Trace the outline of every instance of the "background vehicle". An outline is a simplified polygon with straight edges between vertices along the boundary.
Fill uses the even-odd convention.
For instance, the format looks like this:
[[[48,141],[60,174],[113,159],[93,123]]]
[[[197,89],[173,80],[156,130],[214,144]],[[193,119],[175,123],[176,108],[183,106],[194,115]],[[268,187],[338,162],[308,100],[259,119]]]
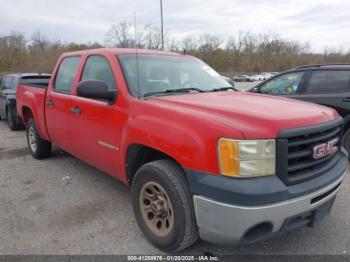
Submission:
[[[255,81],[263,81],[269,78],[268,77],[267,75],[254,75],[250,77],[252,78],[250,79],[253,79]]]
[[[331,107],[335,109],[344,119],[344,132],[343,144],[347,151],[350,152],[350,64],[325,64],[323,65],[314,65],[304,66],[283,72],[249,90],[249,91],[259,93],[281,96],[307,101]]]
[[[24,127],[22,123],[20,118],[18,117],[16,105],[16,94],[17,86],[21,84],[36,85],[40,87],[47,87],[49,79],[50,79],[50,75],[46,74],[36,74],[30,73],[24,74],[20,73],[16,74],[7,75],[3,77],[0,83],[0,118],[7,119],[8,125],[11,130],[16,130],[20,129]]]
[[[329,213],[345,174],[348,162],[346,153],[340,146],[342,119],[334,109],[293,100],[240,92],[225,92],[232,89],[228,82],[206,64],[191,56],[166,52],[128,49],[98,49],[63,54],[58,61],[47,89],[24,85],[18,86],[17,99],[18,112],[26,126],[28,146],[32,155],[38,159],[49,157],[53,144],[121,181],[131,188],[132,203],[136,219],[140,228],[149,241],[164,251],[175,252],[190,246],[200,237],[205,240],[221,244],[253,243],[302,226],[312,225]],[[327,151],[322,150],[327,144]]]
[[[255,80],[251,79],[251,77],[247,75],[238,75],[234,77],[233,80],[233,81],[238,82],[252,82]]]

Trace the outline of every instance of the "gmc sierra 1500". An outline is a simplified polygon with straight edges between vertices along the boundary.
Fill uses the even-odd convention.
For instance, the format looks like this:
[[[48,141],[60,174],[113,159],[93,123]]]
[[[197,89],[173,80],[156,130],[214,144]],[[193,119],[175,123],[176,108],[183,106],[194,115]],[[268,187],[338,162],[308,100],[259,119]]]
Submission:
[[[348,165],[347,154],[341,146],[343,122],[335,110],[326,107],[288,99],[250,93],[232,92],[232,86],[206,64],[191,56],[166,52],[124,49],[99,49],[62,54],[58,61],[47,89],[24,85],[18,86],[17,99],[18,113],[26,126],[28,144],[33,157],[40,159],[50,156],[52,143],[73,155],[115,177],[131,188],[133,209],[139,226],[149,241],[160,249],[170,252],[176,252],[193,244],[199,237],[210,242],[225,244],[252,243],[303,226],[312,226],[330,212],[334,199],[341,186]]]

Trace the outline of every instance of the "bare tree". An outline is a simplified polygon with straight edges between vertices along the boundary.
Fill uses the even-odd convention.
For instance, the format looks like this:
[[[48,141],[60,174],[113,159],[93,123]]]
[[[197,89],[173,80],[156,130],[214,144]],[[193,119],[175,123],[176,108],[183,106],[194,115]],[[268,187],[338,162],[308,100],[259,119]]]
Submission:
[[[131,25],[126,22],[122,22],[116,25],[112,25],[109,31],[107,32],[106,37],[106,44],[109,46],[114,47],[127,48],[132,47],[133,41],[132,43],[131,30]]]
[[[183,39],[181,43],[181,47],[189,53],[193,53],[198,48],[199,44],[198,39],[190,34]]]
[[[33,52],[41,52],[48,51],[48,50],[50,47],[50,42],[46,36],[42,33],[40,31],[36,31],[31,37],[31,43],[29,47],[29,49]]]
[[[145,48],[148,49],[155,49],[153,50],[161,49],[162,46],[160,45],[162,44],[161,39],[161,32],[159,28],[155,26],[151,25],[146,25],[144,28],[144,36],[143,40]],[[164,38],[165,40],[165,35]]]
[[[216,50],[221,44],[221,39],[217,36],[212,35],[208,34],[203,34],[199,39],[199,44],[200,42],[199,49],[200,50],[204,52],[210,52]]]

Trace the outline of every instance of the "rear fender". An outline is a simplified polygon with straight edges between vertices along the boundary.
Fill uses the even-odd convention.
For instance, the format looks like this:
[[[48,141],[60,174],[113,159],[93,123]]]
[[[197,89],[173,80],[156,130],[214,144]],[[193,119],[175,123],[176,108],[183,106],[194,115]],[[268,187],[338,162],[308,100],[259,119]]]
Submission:
[[[23,92],[21,108],[19,114],[24,124],[27,125],[27,123],[29,119],[27,119],[31,117],[33,118],[36,125],[37,130],[40,135],[40,137],[46,140],[50,140],[48,134],[46,130],[44,115],[44,103],[36,100],[34,94],[28,91]],[[29,116],[28,114],[28,110],[30,111]]]

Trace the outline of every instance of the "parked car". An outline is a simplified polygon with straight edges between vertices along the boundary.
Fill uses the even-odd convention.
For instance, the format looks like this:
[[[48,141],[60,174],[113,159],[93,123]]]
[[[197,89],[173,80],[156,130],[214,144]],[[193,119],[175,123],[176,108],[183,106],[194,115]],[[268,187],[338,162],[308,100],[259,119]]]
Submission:
[[[148,240],[160,249],[169,252],[176,252],[193,244],[198,238],[220,244],[254,243],[305,225],[312,226],[329,213],[346,173],[348,163],[347,154],[340,144],[343,120],[333,109],[300,101],[240,92],[226,92],[232,89],[222,77],[201,61],[191,56],[158,51],[123,49],[98,49],[63,54],[58,61],[47,89],[31,85],[19,85],[17,96],[17,106],[19,114],[26,127],[26,132],[29,149],[34,158],[41,159],[48,157],[53,144],[121,181],[131,189],[132,204],[137,223]]]
[[[344,119],[344,130],[343,145],[350,154],[350,69],[350,65],[340,64],[324,64],[322,65],[314,65],[304,66],[283,72],[249,90],[253,92],[281,96],[307,101],[331,107],[335,109]]]
[[[263,75],[259,74],[261,75],[255,75],[251,76],[251,80],[252,79],[255,81],[263,81],[269,78],[268,77],[267,75]]]
[[[234,77],[233,80],[235,82],[251,82],[255,81],[249,76],[247,75],[238,75]]]
[[[0,83],[0,119],[7,119],[8,125],[11,130],[16,130],[20,129],[24,127],[21,120],[18,116],[16,106],[16,92],[18,84],[32,84],[40,86],[44,85],[48,85],[48,82],[50,78],[50,74],[36,74],[32,73],[24,74],[20,73],[18,74],[14,74],[3,76]]]

